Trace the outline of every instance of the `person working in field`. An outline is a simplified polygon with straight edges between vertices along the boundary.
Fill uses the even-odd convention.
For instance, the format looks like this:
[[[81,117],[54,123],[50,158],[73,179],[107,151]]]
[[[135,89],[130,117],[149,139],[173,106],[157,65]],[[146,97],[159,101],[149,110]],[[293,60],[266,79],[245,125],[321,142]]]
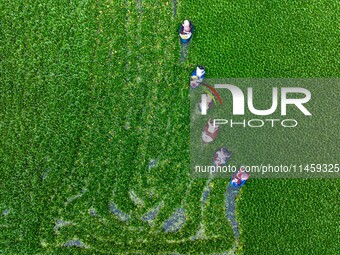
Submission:
[[[244,167],[241,167],[238,172],[233,175],[231,179],[231,184],[236,187],[240,187],[240,186],[244,185],[244,183],[248,180],[250,175],[246,172],[245,171]]]
[[[205,68],[202,66],[197,66],[195,70],[192,73],[190,79],[190,87],[192,88],[196,88],[200,85],[203,80],[205,76]]]
[[[209,143],[215,140],[217,137],[219,130],[219,126],[217,125],[214,126],[210,118],[207,123],[204,127],[202,134],[202,139],[203,143]]]
[[[223,147],[221,148],[215,152],[213,159],[213,162],[215,166],[220,166],[226,164],[226,163],[229,159],[231,156],[231,152],[225,147]]]
[[[180,38],[182,43],[188,43],[192,37],[193,28],[192,23],[188,20],[184,20],[183,24],[180,26],[179,33]]]

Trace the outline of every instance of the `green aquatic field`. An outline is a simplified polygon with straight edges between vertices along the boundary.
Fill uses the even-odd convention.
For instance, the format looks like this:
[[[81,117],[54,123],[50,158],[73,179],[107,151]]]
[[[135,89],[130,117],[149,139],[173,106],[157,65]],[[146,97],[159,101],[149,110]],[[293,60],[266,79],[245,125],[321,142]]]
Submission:
[[[190,108],[188,81],[190,73],[197,64],[206,65],[207,78],[281,77],[308,78],[337,77],[339,64],[336,1],[324,1],[296,3],[289,1],[232,2],[218,1],[58,1],[0,1],[0,254],[227,254],[235,244],[235,239],[225,213],[225,193],[228,179],[191,179],[189,170]],[[268,180],[252,179],[246,184],[238,196],[237,213],[241,234],[237,254],[335,254],[339,243],[337,226],[339,187],[339,180]],[[195,33],[189,48],[188,59],[180,63],[180,47],[177,32],[183,18],[190,18],[195,26]],[[335,90],[329,110],[335,117],[331,127],[337,126],[339,108]],[[340,130],[331,128],[331,133],[322,134],[325,139],[332,141],[335,151]],[[178,220],[170,229],[165,228],[175,212]],[[258,145],[259,156],[268,153],[267,149]],[[243,134],[234,132],[229,140],[235,140]],[[204,195],[208,188],[209,196]]]

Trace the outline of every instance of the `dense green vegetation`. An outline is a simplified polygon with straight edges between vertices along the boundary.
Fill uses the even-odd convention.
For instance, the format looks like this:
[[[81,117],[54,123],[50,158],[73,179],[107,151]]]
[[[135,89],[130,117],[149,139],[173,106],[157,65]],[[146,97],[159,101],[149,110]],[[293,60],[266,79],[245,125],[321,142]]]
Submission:
[[[202,1],[187,0],[182,6],[185,10],[186,17],[190,17],[198,29],[193,41],[189,58],[192,63],[199,63],[206,66],[210,77],[214,78],[267,77],[273,78],[288,77],[304,78],[317,77],[338,77],[337,67],[339,63],[339,52],[337,48],[337,39],[338,31],[337,24],[336,1],[255,1],[242,0],[238,1]]]
[[[0,249],[4,254],[37,253],[51,254],[59,251],[69,255],[70,249],[61,247],[69,240],[78,239],[89,247],[88,253],[129,253],[143,251],[149,254],[173,252],[193,253],[229,250],[234,238],[224,215],[223,205],[224,193],[219,191],[214,197],[216,201],[206,206],[209,213],[217,208],[212,221],[205,219],[206,240],[189,241],[199,229],[204,217],[210,218],[201,211],[201,196],[206,180],[190,180],[188,171],[189,133],[189,109],[187,80],[188,64],[179,66],[178,22],[173,15],[172,5],[143,1],[142,5],[136,1],[68,2],[46,1],[42,3],[22,3],[6,1],[1,7],[1,72],[1,168],[0,211],[10,210],[9,214],[0,218]],[[186,223],[180,232],[167,234],[162,229],[163,223],[180,206],[186,209]],[[140,220],[143,215],[158,204],[164,204],[158,216],[150,226]],[[109,202],[114,202],[120,210],[130,215],[131,220],[123,222],[109,211]],[[220,191],[226,186],[224,181],[216,181],[215,188]],[[158,166],[150,169],[146,167],[152,159],[158,160]],[[129,196],[133,192],[142,203],[137,205]],[[218,219],[225,227],[213,232]],[[69,222],[68,226],[57,227],[57,221]],[[94,218],[88,211],[94,209],[99,216]]]
[[[184,254],[217,253],[227,251],[234,243],[233,233],[225,217],[224,198],[226,180],[220,178],[207,184],[205,179],[191,179],[189,175],[189,119],[188,74],[197,63],[206,65],[209,78],[234,77],[335,77],[339,58],[336,49],[335,1],[327,1],[297,3],[268,1],[253,5],[243,1],[235,3],[222,1],[176,1],[176,15],[174,15],[173,2],[137,1],[16,1],[0,0],[0,7],[0,237],[0,254],[134,254],[168,254],[174,252]],[[336,236],[335,219],[339,182],[323,181],[278,181],[253,180],[243,189],[239,209],[239,218],[242,228],[242,246],[245,254],[287,254],[291,246],[293,254],[305,254],[315,247],[315,253],[332,254],[337,244],[336,239],[327,241],[326,236]],[[191,18],[196,27],[187,62],[180,64],[177,28],[184,17]],[[179,232],[167,233],[162,230],[163,224],[179,207],[186,210],[186,222]],[[155,220],[149,225],[140,218],[159,204],[163,205]],[[124,223],[109,210],[111,201],[131,218]],[[67,240],[79,240],[89,248],[63,247]],[[206,204],[202,207],[201,198],[206,184],[212,188]],[[205,238],[192,241],[203,225]],[[299,227],[289,228],[284,222],[300,223]],[[316,238],[303,238],[310,228]],[[297,218],[292,218],[296,204],[300,205]],[[318,214],[312,214],[313,204],[319,205]],[[156,167],[147,167],[154,158],[158,162]],[[278,228],[284,229],[283,235],[273,234]],[[265,247],[261,245],[264,236],[268,236]],[[58,221],[70,222],[59,228]],[[262,218],[270,214],[272,218],[268,222]],[[284,207],[290,210],[277,211]],[[281,248],[277,248],[277,237]]]
[[[249,185],[245,186],[239,201],[239,216],[241,223],[241,241],[244,254],[261,254],[265,255],[278,254],[337,254],[339,239],[339,229],[337,225],[339,208],[339,179],[335,180],[304,179],[284,180],[261,180],[257,179],[249,181]]]

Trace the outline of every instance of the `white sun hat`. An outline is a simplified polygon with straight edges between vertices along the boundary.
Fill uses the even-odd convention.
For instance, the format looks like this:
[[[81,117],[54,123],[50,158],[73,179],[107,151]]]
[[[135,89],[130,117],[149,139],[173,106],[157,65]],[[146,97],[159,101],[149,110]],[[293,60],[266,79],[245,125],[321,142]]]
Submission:
[[[196,70],[196,75],[199,77],[203,76],[205,73],[205,71],[202,67],[202,69],[199,67],[197,67]]]
[[[183,25],[184,31],[189,32],[191,30],[190,25],[190,24],[189,20],[184,20]]]

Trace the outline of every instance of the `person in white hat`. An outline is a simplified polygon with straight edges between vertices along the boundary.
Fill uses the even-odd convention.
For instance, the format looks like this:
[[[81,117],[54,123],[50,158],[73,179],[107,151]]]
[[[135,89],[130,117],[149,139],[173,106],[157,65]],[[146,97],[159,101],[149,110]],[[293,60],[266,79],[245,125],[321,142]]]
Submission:
[[[182,42],[186,43],[189,42],[192,36],[193,29],[192,24],[189,20],[184,20],[184,21],[180,28],[179,33],[180,38]]]
[[[191,32],[191,24],[189,20],[184,20],[183,25],[182,23],[185,32]]]

